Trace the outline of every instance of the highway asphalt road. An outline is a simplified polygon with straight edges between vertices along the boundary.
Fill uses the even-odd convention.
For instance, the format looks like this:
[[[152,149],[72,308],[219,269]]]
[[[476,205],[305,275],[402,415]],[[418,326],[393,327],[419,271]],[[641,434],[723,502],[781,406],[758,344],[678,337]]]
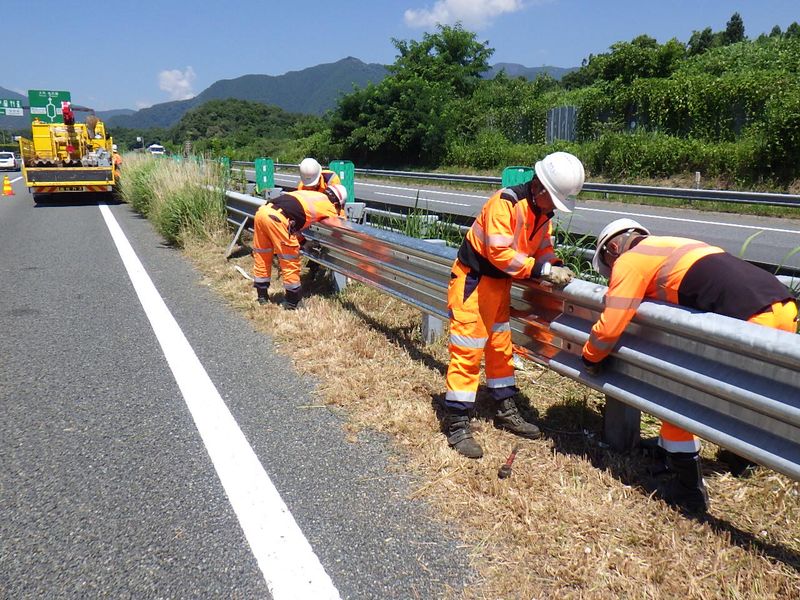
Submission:
[[[672,235],[697,239],[716,245],[738,256],[747,240],[757,234],[746,247],[744,258],[751,261],[791,267],[800,270],[800,250],[791,256],[793,250],[800,248],[800,219],[786,219],[710,212],[579,199],[576,209],[571,215],[558,213],[556,218],[566,230],[576,234],[596,236],[605,224],[619,217],[629,217],[638,221],[657,235]],[[408,208],[416,205],[422,210],[443,214],[459,215],[467,223],[477,214],[490,193],[456,191],[430,186],[414,187],[401,183],[377,183],[362,182],[357,179],[355,186],[357,199],[376,207],[402,206]],[[279,186],[295,186],[298,179],[297,175],[275,173],[275,183]]]
[[[288,360],[276,353],[273,343],[216,297],[177,251],[164,245],[148,223],[123,204],[104,205],[105,198],[36,205],[13,173],[15,196],[0,196],[0,455],[0,598],[433,598],[449,586],[458,591],[472,579],[467,557],[456,539],[431,519],[429,506],[407,498],[416,481],[390,467],[392,452],[383,437],[366,434],[356,444],[345,441],[342,415],[316,405],[314,382],[295,375]]]

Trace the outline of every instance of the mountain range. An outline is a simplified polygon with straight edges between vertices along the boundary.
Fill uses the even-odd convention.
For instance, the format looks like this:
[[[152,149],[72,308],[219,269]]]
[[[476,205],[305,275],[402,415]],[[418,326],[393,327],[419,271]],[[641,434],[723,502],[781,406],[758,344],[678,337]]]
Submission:
[[[388,73],[387,66],[375,63],[365,63],[353,57],[347,57],[336,62],[323,64],[297,71],[291,71],[279,76],[253,74],[216,82],[191,99],[161,103],[136,111],[129,109],[98,111],[97,115],[112,127],[143,129],[156,127],[167,128],[176,124],[187,111],[209,100],[233,98],[275,105],[288,112],[320,115],[335,107],[339,97],[352,91],[354,86],[364,87],[369,83],[379,83]],[[523,77],[532,80],[543,72],[557,79],[574,69],[544,66],[533,68],[514,63],[499,63],[494,65],[483,75],[487,78],[492,78],[503,69],[509,77]],[[16,117],[0,116],[0,129],[20,129],[26,127],[29,119]],[[0,97],[27,100],[24,96],[0,87]]]

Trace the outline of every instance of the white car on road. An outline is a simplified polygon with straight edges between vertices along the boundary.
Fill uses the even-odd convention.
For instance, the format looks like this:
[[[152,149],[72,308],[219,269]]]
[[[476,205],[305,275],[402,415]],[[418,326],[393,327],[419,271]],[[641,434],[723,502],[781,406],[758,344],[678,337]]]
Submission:
[[[5,170],[16,171],[18,168],[17,161],[13,152],[0,151],[0,170]]]

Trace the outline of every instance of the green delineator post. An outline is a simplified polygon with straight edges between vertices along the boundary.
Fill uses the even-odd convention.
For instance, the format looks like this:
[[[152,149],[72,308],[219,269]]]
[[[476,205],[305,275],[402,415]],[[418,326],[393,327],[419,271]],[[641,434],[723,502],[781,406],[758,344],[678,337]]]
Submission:
[[[274,160],[271,158],[257,158],[255,161],[255,176],[256,180],[255,184],[257,193],[260,194],[275,187],[274,180]]]
[[[530,181],[533,177],[535,173],[533,167],[515,166],[509,166],[504,169],[502,173],[502,187],[509,187]]]
[[[355,202],[354,177],[354,165],[352,161],[346,160],[336,160],[330,162],[329,169],[337,174],[347,191],[347,202]]]
[[[67,91],[29,90],[28,94],[31,122],[36,118],[45,123],[63,123],[62,106],[62,102],[71,102],[71,93]]]

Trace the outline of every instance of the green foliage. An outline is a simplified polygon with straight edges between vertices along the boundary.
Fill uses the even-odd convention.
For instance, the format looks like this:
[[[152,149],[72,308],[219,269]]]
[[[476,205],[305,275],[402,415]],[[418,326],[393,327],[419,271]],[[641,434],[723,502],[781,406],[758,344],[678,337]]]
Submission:
[[[611,46],[611,52],[592,57],[590,61],[578,71],[565,75],[561,82],[569,89],[581,87],[603,81],[615,81],[626,85],[637,78],[667,77],[673,73],[685,55],[684,45],[673,39],[662,45],[658,44],[656,40],[643,34],[630,42],[617,42]]]
[[[155,196],[152,184],[154,170],[157,166],[156,160],[149,160],[133,166],[127,163],[131,162],[126,160],[125,171],[125,177],[120,178],[119,190],[123,198],[138,212],[147,217]]]
[[[481,76],[489,67],[488,60],[494,51],[485,44],[478,42],[474,33],[464,30],[460,23],[453,26],[437,25],[438,33],[434,34],[425,33],[421,41],[392,40],[399,54],[394,64],[388,70],[399,80],[412,80],[421,79],[437,83],[450,88],[460,97],[466,96],[478,85]]]
[[[223,174],[219,164],[184,161],[178,162],[165,158],[132,155],[127,157],[120,187],[121,197],[136,210],[151,220],[158,231],[170,243],[182,245],[187,236],[208,237],[225,227],[224,198],[218,190],[221,186]],[[212,186],[215,190],[209,190],[207,186]]]
[[[332,143],[339,144],[349,158],[367,164],[436,164],[445,156],[447,133],[454,129],[459,116],[454,108],[461,99],[468,98],[481,83],[480,74],[486,71],[493,50],[476,40],[474,33],[466,31],[459,24],[453,27],[440,25],[436,34],[425,34],[421,42],[392,40],[399,53],[396,61],[389,69],[391,75],[376,85],[370,85],[341,99],[338,107],[331,116]]]

